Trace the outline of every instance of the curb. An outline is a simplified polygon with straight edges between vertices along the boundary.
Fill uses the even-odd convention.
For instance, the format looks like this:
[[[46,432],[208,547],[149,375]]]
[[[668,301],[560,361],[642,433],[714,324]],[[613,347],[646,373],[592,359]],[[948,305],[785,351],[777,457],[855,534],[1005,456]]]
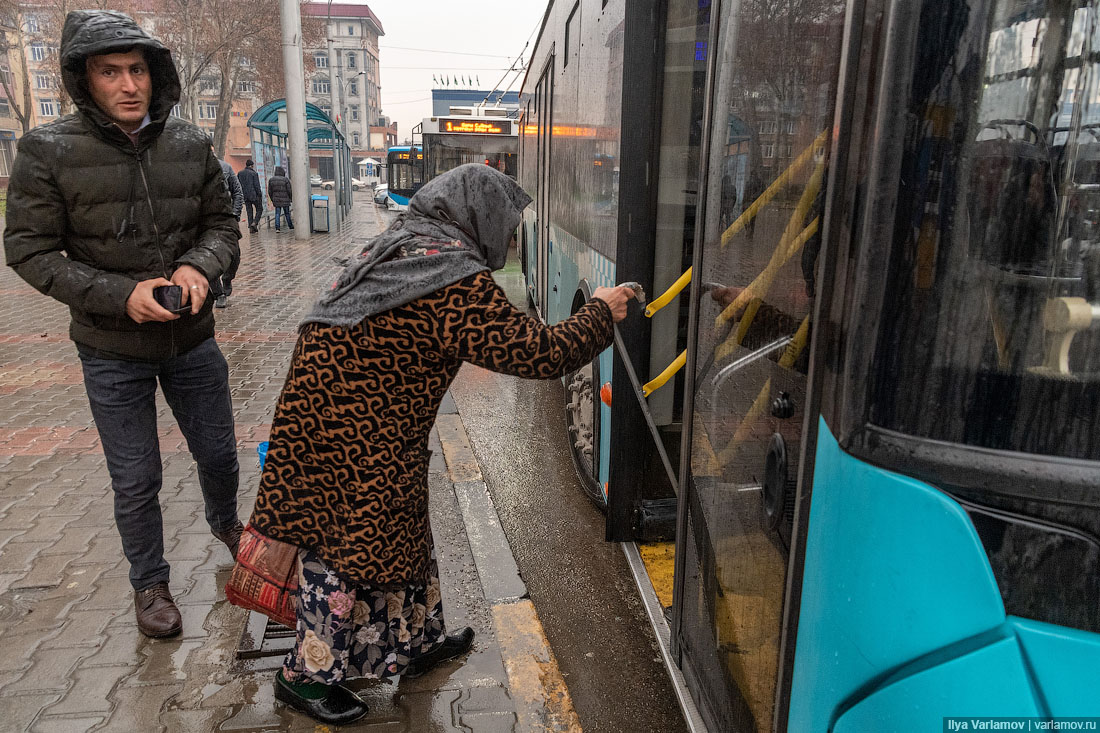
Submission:
[[[549,644],[533,603],[528,599],[526,589],[482,475],[460,415],[456,414],[438,414],[436,427],[460,509],[484,595],[491,605],[494,627],[518,717],[518,729],[528,731],[566,731],[579,733],[582,729],[565,682]]]

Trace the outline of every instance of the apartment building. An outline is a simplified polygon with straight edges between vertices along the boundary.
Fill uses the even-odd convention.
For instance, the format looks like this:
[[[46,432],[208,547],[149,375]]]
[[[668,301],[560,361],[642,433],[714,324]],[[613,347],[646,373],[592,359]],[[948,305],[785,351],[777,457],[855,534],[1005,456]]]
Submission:
[[[388,122],[381,122],[379,46],[379,37],[385,34],[379,19],[368,6],[326,2],[302,4],[302,15],[326,19],[328,36],[334,41],[337,86],[336,95],[337,109],[333,109],[330,71],[327,45],[305,49],[306,57],[312,59],[313,70],[306,73],[306,99],[334,119],[338,118],[354,158],[385,151],[372,147],[372,128],[388,127]],[[319,158],[315,163],[322,176],[331,175],[331,170],[326,170],[327,160]],[[373,139],[384,139],[385,135],[374,134]]]

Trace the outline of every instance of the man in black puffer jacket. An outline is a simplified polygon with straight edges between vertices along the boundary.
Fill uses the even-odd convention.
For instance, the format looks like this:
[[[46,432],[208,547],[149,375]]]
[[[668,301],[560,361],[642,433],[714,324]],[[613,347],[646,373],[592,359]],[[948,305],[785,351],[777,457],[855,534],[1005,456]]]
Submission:
[[[110,11],[78,11],[67,14],[61,44],[62,81],[79,111],[31,131],[21,139],[9,183],[5,246],[7,264],[36,289],[70,306],[71,334],[82,363],[85,385],[112,481],[116,522],[130,569],[139,629],[151,637],[178,635],[182,621],[168,588],[169,565],[164,561],[162,520],[158,497],[162,481],[154,397],[158,381],[195,458],[208,521],[213,533],[234,552],[241,528],[237,515],[238,467],[226,362],[214,340],[214,322],[208,295],[210,281],[220,276],[238,253],[238,235],[221,169],[200,129],[169,114],[180,95],[180,84],[169,51],[124,14]],[[154,296],[154,287],[180,286],[180,312],[167,311]]]

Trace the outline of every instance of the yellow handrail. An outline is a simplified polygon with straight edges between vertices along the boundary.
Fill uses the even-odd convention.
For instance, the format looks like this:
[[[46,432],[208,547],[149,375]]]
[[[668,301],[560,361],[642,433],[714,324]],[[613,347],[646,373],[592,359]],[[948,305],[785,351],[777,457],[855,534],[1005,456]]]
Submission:
[[[643,396],[648,397],[653,392],[661,387],[677,372],[686,364],[687,351],[685,350],[658,376],[643,386]]]
[[[689,267],[668,290],[655,300],[650,303],[645,310],[645,315],[650,318],[675,298],[690,282],[692,278],[692,268]]]
[[[727,229],[721,236],[721,247],[725,247],[736,233],[742,230],[755,215],[766,205],[785,187],[789,184],[793,175],[813,157],[814,151],[823,144],[831,128],[826,128],[815,139],[785,170]],[[645,310],[645,316],[651,318],[671,301],[692,281],[692,269],[688,268],[664,293],[649,304]]]

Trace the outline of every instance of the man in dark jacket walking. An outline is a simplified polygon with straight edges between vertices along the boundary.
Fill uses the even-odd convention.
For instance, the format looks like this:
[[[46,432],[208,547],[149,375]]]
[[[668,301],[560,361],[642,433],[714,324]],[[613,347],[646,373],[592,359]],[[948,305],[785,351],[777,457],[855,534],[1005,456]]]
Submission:
[[[276,166],[272,177],[268,182],[268,194],[275,209],[275,231],[280,232],[280,214],[285,216],[288,228],[293,230],[294,226],[291,216],[290,209],[292,201],[291,183],[285,174],[284,169],[280,166]]]
[[[219,308],[226,308],[228,296],[232,294],[232,281],[236,274],[240,263],[239,250],[238,255],[234,257],[226,271],[218,278],[211,281],[210,295],[214,298],[214,307]],[[236,175],[231,165],[222,159],[218,159],[231,202],[234,219],[238,223],[243,207],[243,192]],[[213,142],[210,149],[214,150]],[[239,222],[237,226],[239,232]]]
[[[258,224],[263,208],[263,192],[258,175],[255,170],[253,160],[247,159],[244,168],[237,175],[244,199],[244,204],[247,215],[249,231],[253,233],[258,232]]]
[[[173,636],[181,631],[181,617],[171,595],[158,496],[162,481],[155,397],[158,380],[196,462],[207,521],[214,535],[235,552],[242,527],[237,516],[238,469],[227,364],[214,340],[214,320],[207,295],[210,281],[220,276],[238,252],[238,234],[220,167],[199,128],[169,115],[179,98],[180,84],[169,51],[124,14],[111,11],[74,11],[66,17],[60,48],[62,79],[78,111],[27,133],[21,140],[10,178],[4,246],[8,265],[36,289],[70,306],[70,332],[82,364],[85,385],[112,481],[116,522],[130,567],[138,626],[149,637]]]

